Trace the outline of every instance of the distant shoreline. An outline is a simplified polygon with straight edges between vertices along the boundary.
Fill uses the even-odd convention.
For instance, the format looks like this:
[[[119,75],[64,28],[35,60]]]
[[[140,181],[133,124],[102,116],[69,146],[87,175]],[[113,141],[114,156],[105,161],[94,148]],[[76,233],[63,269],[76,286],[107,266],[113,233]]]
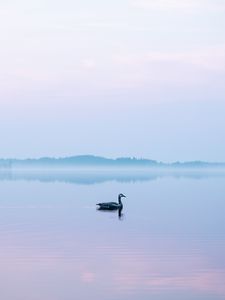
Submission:
[[[88,155],[80,155],[76,156],[57,158],[46,157],[35,159],[0,159],[0,169],[11,169],[15,170],[20,169],[22,170],[27,169],[34,169],[66,170],[64,169],[73,170],[132,170],[172,170],[203,170],[201,169],[214,170],[225,169],[225,163],[221,162],[222,163],[216,162],[217,163],[200,161],[175,162],[169,163],[159,162],[155,160],[146,159],[142,158],[137,158],[125,157],[113,159],[98,156]]]

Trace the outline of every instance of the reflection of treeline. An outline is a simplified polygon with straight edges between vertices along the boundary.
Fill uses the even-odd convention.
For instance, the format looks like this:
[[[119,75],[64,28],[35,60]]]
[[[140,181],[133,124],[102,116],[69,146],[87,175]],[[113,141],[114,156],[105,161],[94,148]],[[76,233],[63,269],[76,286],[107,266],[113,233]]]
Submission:
[[[119,170],[110,170],[106,171],[102,170],[93,171],[83,170],[46,170],[48,169],[37,170],[25,169],[27,170],[11,169],[0,169],[0,181],[11,181],[24,180],[29,181],[52,182],[59,182],[66,183],[87,185],[107,182],[112,181],[123,183],[139,182],[143,182],[156,180],[162,178],[168,177],[173,178],[191,178],[197,180],[219,177],[220,178],[225,178],[225,171],[221,170],[215,170],[211,171],[203,170],[167,170],[163,169],[159,170],[138,170],[140,171],[132,170],[127,171]]]
[[[6,180],[11,181],[24,180],[29,181],[52,182],[61,182],[66,183],[87,185],[101,183],[111,181],[115,181],[123,183],[137,182],[153,180],[161,176],[158,174],[149,174],[144,172],[142,173],[134,174],[126,172],[118,172],[120,173],[112,172],[89,172],[83,171],[55,170],[14,170],[10,170],[0,171],[0,181],[4,181]]]

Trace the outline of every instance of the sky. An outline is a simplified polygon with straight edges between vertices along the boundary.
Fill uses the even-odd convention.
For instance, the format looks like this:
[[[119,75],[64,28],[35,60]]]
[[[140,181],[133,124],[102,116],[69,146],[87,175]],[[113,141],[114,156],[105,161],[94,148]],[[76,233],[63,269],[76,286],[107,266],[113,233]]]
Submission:
[[[0,158],[18,158],[52,156],[58,157],[85,154],[91,154],[114,158],[124,156],[144,157],[166,162],[194,160],[225,161],[225,0],[117,0],[112,1],[94,0],[53,0],[0,0],[0,135],[1,139]]]

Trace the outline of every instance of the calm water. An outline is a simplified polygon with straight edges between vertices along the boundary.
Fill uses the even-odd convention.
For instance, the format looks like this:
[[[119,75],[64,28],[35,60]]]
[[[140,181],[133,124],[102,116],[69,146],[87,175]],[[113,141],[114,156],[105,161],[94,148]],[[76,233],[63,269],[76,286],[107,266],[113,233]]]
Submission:
[[[174,300],[178,299],[207,300],[225,299],[225,174],[215,172],[209,173],[195,172],[162,174],[158,173],[104,173],[42,172],[0,172],[0,280],[1,300],[68,300],[81,299],[126,300],[139,299]],[[102,212],[96,210],[95,204],[100,201],[115,201],[120,191],[128,196],[124,201],[124,208],[120,219],[117,212]]]

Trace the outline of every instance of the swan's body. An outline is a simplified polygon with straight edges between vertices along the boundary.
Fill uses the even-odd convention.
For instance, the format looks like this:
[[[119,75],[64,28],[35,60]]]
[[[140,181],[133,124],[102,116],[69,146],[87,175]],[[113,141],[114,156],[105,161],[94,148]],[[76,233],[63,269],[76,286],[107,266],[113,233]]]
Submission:
[[[113,202],[99,203],[95,205],[98,205],[100,210],[115,210],[119,209],[122,210],[123,206],[121,199],[122,197],[126,197],[125,195],[121,194],[119,194],[118,197],[118,204],[117,202]]]

